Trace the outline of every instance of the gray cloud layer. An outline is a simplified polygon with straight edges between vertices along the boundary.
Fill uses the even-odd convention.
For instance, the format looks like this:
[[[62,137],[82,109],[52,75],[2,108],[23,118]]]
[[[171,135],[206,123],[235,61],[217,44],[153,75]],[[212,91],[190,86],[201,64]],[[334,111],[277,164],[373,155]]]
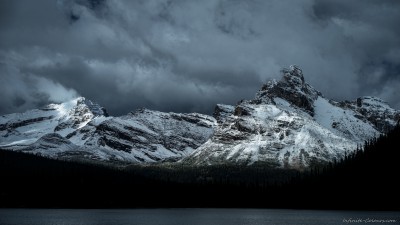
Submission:
[[[279,69],[295,63],[303,68],[307,81],[329,97],[337,100],[352,99],[362,95],[373,95],[383,98],[396,108],[400,108],[400,30],[398,24],[400,20],[400,1],[354,1],[274,0],[270,1],[258,0],[145,0],[44,0],[40,1],[22,0],[2,0],[0,6],[0,114],[23,111],[51,102],[60,102],[82,95],[100,103],[114,115],[124,114],[139,107],[144,107],[165,111],[188,112],[194,111],[210,113],[216,103],[233,104],[240,99],[251,98],[266,80],[279,77]]]

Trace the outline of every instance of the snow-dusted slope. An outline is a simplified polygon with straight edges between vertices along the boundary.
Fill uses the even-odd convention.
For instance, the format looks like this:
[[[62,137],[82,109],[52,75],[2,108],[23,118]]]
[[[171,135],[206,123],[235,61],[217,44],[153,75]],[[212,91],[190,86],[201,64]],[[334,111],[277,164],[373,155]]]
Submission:
[[[315,111],[314,119],[318,124],[336,134],[357,143],[362,143],[367,140],[375,136],[380,135],[378,131],[374,129],[373,125],[367,121],[357,118],[358,113],[348,109],[344,109],[336,106],[332,104],[326,99],[322,97],[318,97],[314,103],[314,113]]]
[[[400,115],[399,111],[392,108],[385,102],[378,98],[369,96],[366,96],[358,98],[354,101],[346,101],[338,103],[341,107],[350,109],[357,113],[355,116],[365,121],[369,121],[378,131],[382,132],[386,132],[391,129],[393,129],[396,124],[400,119]]]
[[[7,115],[0,117],[0,148],[28,152],[56,158],[81,155],[87,158],[102,160],[115,160],[127,162],[143,162],[176,161],[187,155],[206,141],[212,135],[216,120],[210,116],[194,113],[188,114],[166,113],[142,109],[122,117],[109,117],[105,109],[87,99],[81,97],[74,100],[60,104],[51,104],[42,109],[28,111],[24,113]]]
[[[305,82],[302,71],[296,65],[282,71],[282,79],[269,81],[256,94],[254,100],[244,100],[233,106],[218,104],[215,108],[214,117],[195,113],[188,114],[159,112],[146,109],[140,109],[127,115],[118,117],[110,117],[104,108],[82,97],[60,104],[52,104],[40,109],[0,116],[0,148],[34,153],[56,158],[80,158],[118,162],[150,163],[154,162],[177,161],[193,164],[216,164],[231,163],[248,165],[258,163],[301,169],[316,163],[331,161],[343,157],[346,152],[355,150],[357,145],[394,127],[400,118],[400,112],[392,108],[380,99],[372,97],[363,97],[353,101],[336,102],[325,98],[321,93]]]
[[[15,146],[15,150],[33,153],[50,157],[56,157],[60,154],[65,153],[63,152],[73,151],[77,149],[77,146],[67,139],[56,133],[50,133],[43,135],[43,136],[33,143],[29,145],[21,145]]]
[[[5,149],[8,149],[52,158],[63,159],[71,159],[80,161],[84,160],[89,161],[87,160],[105,161],[117,163],[128,163],[133,161],[129,154],[111,149],[89,147],[87,146],[80,146],[73,143],[71,141],[57,133],[48,133],[43,136],[33,143],[29,145],[24,145],[6,146]]]
[[[76,143],[81,143],[85,146],[90,147],[103,148],[111,150],[125,152],[125,157],[134,162],[147,162],[170,161],[175,161],[187,155],[202,144],[207,141],[212,134],[216,122],[214,118],[210,116],[195,113],[189,114],[167,113],[145,109],[141,109],[124,116],[112,118],[97,125],[89,125],[73,133],[68,138]]]
[[[17,113],[5,115],[0,117],[0,146],[22,144],[24,145],[33,143],[45,134],[51,133],[55,132],[63,136],[65,136],[77,129],[81,128],[94,119],[106,119],[107,113],[102,107],[82,97],[60,104],[51,104],[41,109],[30,110],[23,113]]]
[[[372,123],[368,115],[372,114],[378,117],[382,115],[374,112],[387,111],[391,112],[392,117],[385,117],[384,124],[395,124],[400,113],[386,105],[374,104],[369,101],[363,100],[365,106],[371,107],[361,114],[363,108],[357,107],[349,103],[346,107],[340,107],[340,104],[326,99],[322,94],[305,82],[302,72],[298,67],[292,65],[289,69],[283,70],[283,78],[279,81],[273,80],[264,85],[253,100],[239,102],[235,107],[233,113],[229,114],[229,107],[217,107],[217,115],[223,114],[212,138],[182,161],[194,164],[218,164],[227,162],[244,164],[265,163],[275,166],[301,168],[309,166],[316,162],[332,161],[344,156],[345,152],[355,150],[357,145],[362,143],[366,140],[380,134],[380,130]],[[374,99],[374,103],[382,101]]]

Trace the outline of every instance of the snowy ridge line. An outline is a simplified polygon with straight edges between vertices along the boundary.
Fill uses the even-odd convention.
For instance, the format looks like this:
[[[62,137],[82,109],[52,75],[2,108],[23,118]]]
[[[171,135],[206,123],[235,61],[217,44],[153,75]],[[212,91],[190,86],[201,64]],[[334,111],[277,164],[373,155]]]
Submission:
[[[216,106],[216,117],[219,122],[211,139],[197,149],[190,155],[182,160],[182,162],[199,165],[204,164],[212,164],[231,163],[248,165],[261,162],[275,166],[300,169],[304,169],[317,163],[325,163],[342,158],[346,152],[354,151],[357,145],[386,131],[392,129],[400,118],[400,111],[391,108],[383,101],[374,97],[363,97],[354,101],[336,102],[325,98],[321,93],[305,82],[302,70],[295,66],[289,66],[291,68],[282,70],[282,77],[280,81],[274,80],[267,82],[256,94],[254,99],[241,101],[235,106]]]
[[[165,161],[176,161],[187,155],[207,140],[212,134],[216,121],[213,117],[196,113],[183,114],[179,113],[167,113],[154,111],[146,109],[140,109],[125,116],[115,117],[109,116],[105,109],[97,104],[82,97],[60,104],[51,104],[41,109],[37,109],[18,114],[11,114],[0,117],[0,146],[3,148],[48,156],[54,158],[65,158],[69,159],[83,157],[88,159],[115,162],[151,163]]]
[[[139,109],[126,115],[117,117],[109,116],[105,108],[88,99],[81,97],[59,104],[51,104],[40,109],[0,116],[0,147],[10,150],[26,152],[61,159],[84,159],[117,163],[153,163],[172,162],[203,165],[231,163],[246,165],[261,163],[275,167],[303,169],[318,163],[324,163],[342,158],[346,152],[355,150],[357,145],[393,128],[400,119],[400,112],[392,108],[380,98],[365,96],[352,101],[335,102],[326,98],[318,91],[306,82],[302,70],[296,66],[290,66],[288,70],[283,68],[281,81],[273,80],[266,83],[256,94],[254,99],[239,101],[236,106],[217,104],[213,116],[196,113],[169,113],[143,109]]]

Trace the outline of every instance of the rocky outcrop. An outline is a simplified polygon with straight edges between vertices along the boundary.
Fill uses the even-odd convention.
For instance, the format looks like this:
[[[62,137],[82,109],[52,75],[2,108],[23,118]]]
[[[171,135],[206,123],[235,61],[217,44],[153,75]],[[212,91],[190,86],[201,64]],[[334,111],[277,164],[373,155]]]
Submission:
[[[322,94],[306,83],[302,71],[296,66],[292,66],[288,69],[282,70],[282,79],[278,81],[273,80],[264,85],[257,93],[255,99],[240,101],[234,108],[233,113],[227,113],[215,129],[214,136],[181,162],[192,164],[218,164],[231,163],[247,165],[257,163],[261,163],[276,166],[301,169],[311,166],[316,163],[324,163],[342,158],[346,153],[356,149],[357,144],[362,144],[365,140],[375,137],[384,131],[384,127],[395,124],[398,112],[376,99],[364,98],[356,102],[339,103],[324,98]],[[217,116],[221,116],[221,107],[217,107]]]
[[[108,117],[108,113],[104,108],[97,104],[83,97],[76,98],[76,106],[71,109],[64,117],[67,118],[60,122],[54,129],[55,132],[65,130],[63,129],[70,128],[77,129],[82,127],[89,123],[93,118],[98,117]]]
[[[378,131],[382,132],[386,132],[394,128],[400,119],[400,112],[392,108],[383,100],[376,97],[365,96],[356,99],[355,101],[345,101],[337,103],[342,107],[351,109],[359,114],[355,115],[364,121],[369,121]]]
[[[317,163],[324,163],[338,159],[344,156],[346,152],[353,151],[357,145],[394,127],[400,118],[400,113],[378,98],[370,97],[363,97],[353,101],[336,102],[326,98],[306,82],[300,67],[292,66],[288,69],[282,70],[282,77],[280,81],[272,80],[265,84],[256,94],[255,99],[239,101],[235,106],[218,104],[215,108],[213,117],[196,113],[167,113],[144,109],[139,109],[121,117],[111,117],[103,107],[87,99],[81,97],[61,104],[52,104],[40,109],[32,110],[22,113],[0,116],[0,148],[28,152],[56,158],[99,160],[116,163],[149,163],[178,161],[192,165],[233,163],[247,165],[258,163],[281,167],[303,169]]]
[[[288,69],[282,69],[282,78],[279,82],[273,80],[265,84],[257,94],[254,102],[265,103],[270,103],[270,101],[277,97],[284,99],[298,108],[302,109],[308,113],[313,117],[314,111],[313,102],[322,94],[316,90],[307,83],[305,81],[302,71],[299,67],[293,65]]]
[[[188,114],[170,113],[166,113],[145,109],[141,109],[124,116],[110,119],[99,124],[96,128],[93,135],[85,141],[84,145],[104,147],[127,152],[141,161],[150,162],[178,160],[190,153],[195,149],[208,140],[213,133],[216,122],[213,117],[194,113]]]
[[[44,135],[51,133],[57,133],[64,137],[69,135],[77,130],[82,128],[92,121],[106,119],[107,114],[104,108],[82,97],[60,104],[51,104],[39,109],[30,110],[23,113],[18,113],[6,115],[0,117],[0,145],[30,144],[36,141]]]
[[[20,146],[16,146],[15,150],[23,152],[27,152],[39,155],[50,157],[57,157],[60,153],[75,150],[79,147],[75,145],[70,141],[64,137],[63,138],[60,134],[54,133],[49,133],[44,135],[32,144],[25,146],[24,145]]]
[[[235,107],[230,105],[218,104],[215,107],[213,115],[216,120],[220,123],[224,122],[228,116],[232,115],[235,111]]]
[[[11,131],[17,128],[27,126],[36,123],[52,119],[53,117],[54,116],[49,116],[47,117],[38,117],[27,119],[22,119],[15,121],[10,121],[4,124],[0,124],[0,131],[6,131],[4,130]]]
[[[109,117],[105,109],[97,104],[87,99],[80,97],[69,102],[49,105],[42,109],[29,111],[22,114],[12,114],[1,117],[0,124],[1,131],[0,145],[8,149],[26,151],[54,157],[66,156],[83,154],[87,157],[98,160],[109,160],[127,162],[147,162],[176,161],[187,155],[209,139],[217,122],[213,117],[195,113],[184,114],[159,112],[146,109],[140,109],[121,117]],[[62,143],[61,140],[66,140],[71,143]],[[59,146],[59,153],[55,153],[57,146]],[[74,150],[68,146],[73,146]]]

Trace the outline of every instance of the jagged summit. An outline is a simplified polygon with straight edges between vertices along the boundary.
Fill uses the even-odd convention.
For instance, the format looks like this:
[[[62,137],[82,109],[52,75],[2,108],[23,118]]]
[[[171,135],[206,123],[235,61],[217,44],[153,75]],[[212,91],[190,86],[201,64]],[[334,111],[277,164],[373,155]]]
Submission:
[[[296,65],[291,65],[290,64],[289,69],[284,68],[281,72],[283,73],[283,77],[286,81],[286,82],[297,85],[304,85],[305,82],[302,70]]]
[[[274,166],[280,166],[301,169],[312,165],[316,163],[333,161],[343,157],[345,153],[355,150],[357,145],[386,131],[385,129],[395,123],[395,119],[399,117],[400,113],[390,107],[382,101],[375,98],[362,98],[352,102],[340,103],[327,99],[318,91],[306,82],[302,70],[297,66],[292,66],[281,71],[282,77],[279,81],[273,80],[266,83],[257,93],[254,100],[242,100],[235,106],[216,105],[214,116],[218,119],[218,124],[211,139],[197,149],[182,161],[192,164],[209,164],[234,163],[247,165],[255,163],[264,163]]]
[[[284,99],[290,103],[308,112],[311,116],[314,115],[314,110],[313,103],[318,97],[323,95],[307,83],[305,81],[302,70],[297,66],[293,65],[288,68],[281,71],[282,77],[280,81],[272,80],[266,83],[256,95],[256,101],[269,103],[270,102],[274,102],[274,98],[278,97]]]
[[[391,129],[400,118],[400,112],[391,108],[386,102],[374,97],[363,97],[353,101],[336,102],[325,98],[322,94],[307,83],[302,71],[297,65],[281,71],[282,77],[279,81],[273,80],[266,83],[256,94],[255,99],[239,101],[236,106],[217,104],[213,116],[196,113],[168,113],[142,108],[125,115],[117,117],[109,116],[105,109],[91,100],[81,97],[59,104],[50,104],[44,108],[6,115],[0,117],[0,148],[33,153],[61,159],[84,158],[120,163],[125,162],[146,163],[179,161],[194,164],[217,164],[232,163],[246,165],[260,163],[276,166],[301,169],[311,166],[315,163],[327,162],[339,159],[365,141]]]
[[[61,131],[67,129],[65,132],[71,132],[66,128],[78,129],[83,127],[90,122],[95,119],[103,117],[108,117],[107,111],[102,107],[96,103],[95,103],[90,100],[83,97],[79,97],[66,103],[61,103],[63,104],[58,105],[58,109],[65,109],[64,115],[60,116],[59,123],[54,129],[54,131]]]
[[[109,115],[106,109],[98,104],[84,97],[79,97],[75,99],[72,101],[76,101],[77,108],[78,107],[82,107],[89,110],[94,116],[105,116],[105,117],[109,116]]]
[[[0,148],[15,150],[37,154],[45,155],[50,157],[68,159],[72,157],[82,157],[99,160],[118,162],[131,162],[142,163],[165,161],[176,161],[187,155],[209,139],[217,122],[213,117],[196,113],[166,113],[142,108],[125,115],[117,117],[108,116],[106,110],[98,104],[84,97],[80,97],[60,104],[51,104],[41,109],[32,110],[18,114],[11,114],[0,117]]]
[[[85,113],[89,113],[89,112],[95,116],[105,116],[105,117],[109,116],[109,115],[106,109],[95,102],[88,99],[84,97],[78,97],[71,100],[58,104],[54,104],[54,103],[48,105],[38,110],[49,111],[53,111],[51,110],[59,111],[61,115],[62,114],[65,114],[74,111],[85,111]]]
[[[20,113],[16,113],[0,116],[0,145],[27,144],[33,143],[45,134],[56,132],[62,136],[66,136],[74,130],[85,127],[89,123],[95,121],[103,121],[108,115],[105,109],[99,105],[83,97],[79,97],[59,104],[50,104],[40,109],[35,109]]]
[[[78,97],[78,98],[71,100],[72,105],[76,105],[72,108],[75,110],[78,110],[85,111],[85,113],[90,113],[94,115],[92,116],[109,116],[106,109],[103,107],[99,105],[99,104],[84,97]]]

